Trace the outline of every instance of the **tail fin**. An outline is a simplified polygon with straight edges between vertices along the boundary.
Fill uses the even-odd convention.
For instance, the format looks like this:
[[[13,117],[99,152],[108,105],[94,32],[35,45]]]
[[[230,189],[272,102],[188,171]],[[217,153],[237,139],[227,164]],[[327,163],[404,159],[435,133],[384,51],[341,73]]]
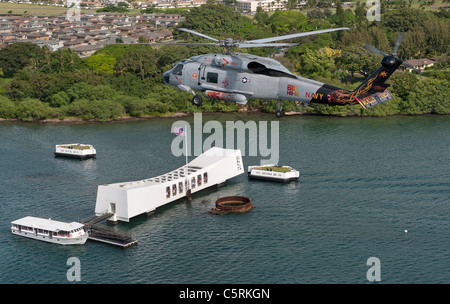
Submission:
[[[354,91],[350,91],[341,89],[327,85],[323,85],[323,96],[327,96],[320,102],[324,103],[341,105],[358,103],[365,108],[369,108],[393,98],[391,94],[387,89],[389,85],[384,83],[401,64],[412,67],[411,65],[406,64],[396,56],[396,54],[404,37],[404,33],[400,33],[395,43],[395,46],[391,55],[389,55],[379,50],[373,46],[366,44],[366,47],[370,50],[384,56],[381,62],[381,67],[379,68],[360,84]]]
[[[382,103],[389,100],[393,98],[391,94],[387,89],[390,85],[385,82],[392,74],[395,70],[401,63],[394,68],[383,65],[374,72],[355,89],[352,93],[355,99],[359,104],[365,108],[369,108]],[[384,58],[382,62],[383,64]]]
[[[382,66],[379,68],[367,78],[353,91],[344,90],[342,89],[330,91],[327,95],[327,102],[330,104],[354,104],[358,103],[365,108],[369,108],[389,100],[393,98],[391,94],[387,89],[390,85],[385,82],[402,63],[402,60],[392,55],[388,56],[385,56],[381,62]]]

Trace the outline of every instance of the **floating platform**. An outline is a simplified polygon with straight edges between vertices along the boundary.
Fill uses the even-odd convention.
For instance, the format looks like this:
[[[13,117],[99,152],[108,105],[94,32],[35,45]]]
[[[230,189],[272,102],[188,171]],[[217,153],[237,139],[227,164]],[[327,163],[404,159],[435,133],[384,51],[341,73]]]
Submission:
[[[108,219],[113,222],[120,221],[129,222],[130,219],[141,214],[150,214],[159,207],[182,198],[190,198],[192,194],[212,186],[224,183],[225,181],[238,175],[244,173],[244,169],[243,162],[240,150],[225,149],[213,147],[190,162],[186,165],[168,173],[155,177],[137,181],[116,183],[98,186],[95,214],[99,216],[106,214],[113,214]]]
[[[76,144],[72,144],[56,145],[55,147],[55,151],[54,153],[55,157],[64,157],[81,159],[82,160],[90,158],[96,158],[96,149],[91,145],[75,143]]]
[[[296,170],[289,166],[267,165],[263,166],[248,166],[248,177],[254,179],[273,181],[282,182],[286,183],[294,180],[298,180],[300,175],[299,171]]]

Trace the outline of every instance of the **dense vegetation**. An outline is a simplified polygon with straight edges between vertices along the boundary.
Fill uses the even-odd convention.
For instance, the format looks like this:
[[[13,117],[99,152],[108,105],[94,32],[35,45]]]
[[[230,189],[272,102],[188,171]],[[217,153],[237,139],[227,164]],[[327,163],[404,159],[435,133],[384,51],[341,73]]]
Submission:
[[[407,34],[398,54],[401,58],[436,58],[435,66],[419,75],[398,71],[389,80],[394,99],[366,111],[359,106],[341,106],[311,105],[306,108],[295,102],[284,102],[285,109],[323,115],[342,115],[379,116],[399,114],[450,114],[450,73],[448,56],[450,35],[449,13],[444,11],[434,12],[402,5],[391,8],[383,6],[382,22],[367,22],[366,8],[358,4],[355,10],[344,10],[339,4],[334,13],[326,4],[303,11],[277,11],[271,14],[260,11],[252,18],[244,16],[225,6],[210,2],[206,5],[183,12],[187,19],[180,27],[190,28],[217,38],[253,39],[339,26],[353,27],[351,31],[330,33],[298,39],[301,44],[288,50],[285,55],[276,59],[294,73],[348,89],[354,89],[367,75],[378,67],[382,56],[371,53],[362,46],[367,42],[388,53],[392,52],[394,42],[400,30]],[[162,84],[162,73],[171,68],[171,64],[194,55],[219,51],[210,47],[187,47],[175,46],[153,47],[145,45],[109,45],[88,58],[80,59],[76,53],[66,49],[53,52],[30,43],[14,43],[0,50],[0,118],[18,119],[26,121],[72,117],[105,121],[124,116],[164,115],[177,112],[211,111],[237,111],[239,106],[223,101],[206,100],[200,108],[192,106],[189,95],[173,87]],[[251,99],[247,108],[270,112],[275,112],[277,103]],[[263,48],[250,50],[257,55],[270,55],[275,49]],[[175,31],[176,39],[200,39]]]

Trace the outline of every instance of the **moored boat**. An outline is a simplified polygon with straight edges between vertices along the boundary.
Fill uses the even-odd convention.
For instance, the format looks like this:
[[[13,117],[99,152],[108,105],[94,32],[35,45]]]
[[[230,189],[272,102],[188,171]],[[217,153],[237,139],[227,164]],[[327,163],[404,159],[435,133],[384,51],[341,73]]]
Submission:
[[[54,151],[55,156],[75,158],[82,159],[92,158],[96,158],[96,150],[92,145],[75,143],[76,144],[70,144],[56,145],[55,148],[55,153]]]
[[[79,244],[84,244],[88,238],[88,233],[86,232],[83,224],[76,222],[67,223],[53,220],[28,216],[11,222],[11,231],[13,234],[47,242],[64,245]]]
[[[255,179],[275,181],[283,182],[287,182],[299,179],[300,172],[296,170],[289,166],[267,165],[262,166],[248,166],[248,177]]]

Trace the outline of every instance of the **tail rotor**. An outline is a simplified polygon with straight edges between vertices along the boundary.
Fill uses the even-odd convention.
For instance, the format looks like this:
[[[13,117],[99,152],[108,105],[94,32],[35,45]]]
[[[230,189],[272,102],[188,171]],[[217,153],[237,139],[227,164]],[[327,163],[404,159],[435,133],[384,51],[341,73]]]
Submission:
[[[399,64],[409,68],[415,70],[413,71],[420,72],[413,66],[405,62],[399,58],[397,57],[397,53],[403,40],[405,36],[405,33],[400,33],[395,43],[392,54],[390,55],[378,49],[372,45],[368,44],[365,45],[365,47],[375,53],[377,53],[383,55],[384,57],[382,61],[382,64],[386,66],[387,65],[392,65],[396,62],[401,62],[401,64]]]

